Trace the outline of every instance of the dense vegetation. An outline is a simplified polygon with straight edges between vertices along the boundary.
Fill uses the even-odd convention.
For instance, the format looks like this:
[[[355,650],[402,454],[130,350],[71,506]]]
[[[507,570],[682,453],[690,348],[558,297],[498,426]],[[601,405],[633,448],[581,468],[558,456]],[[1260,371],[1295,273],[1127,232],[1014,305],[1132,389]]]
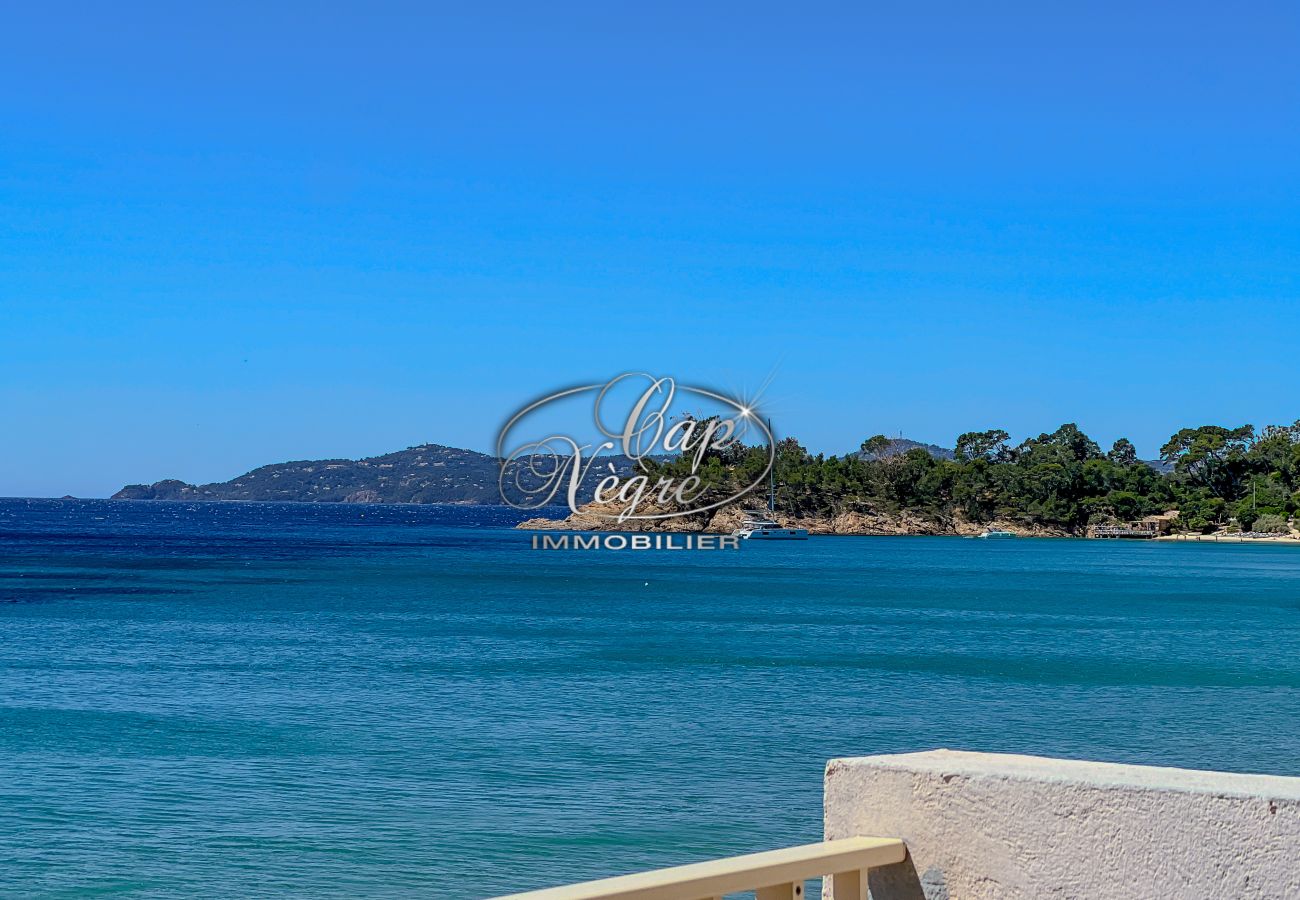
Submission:
[[[1127,521],[1177,508],[1179,529],[1205,532],[1234,520],[1245,530],[1261,526],[1285,532],[1287,517],[1300,507],[1300,425],[1266,428],[1205,426],[1180,430],[1160,449],[1164,472],[1138,459],[1131,441],[1119,439],[1106,453],[1073,423],[1012,446],[1004,430],[962,433],[949,460],[917,447],[893,454],[891,439],[878,435],[863,442],[860,452],[843,457],[812,455],[792,437],[777,443],[777,509],[803,516],[832,516],[842,512],[909,513],[943,522],[958,517],[977,524],[1000,520],[1082,533],[1088,524]],[[707,454],[701,472],[709,491],[722,495],[754,480],[764,467],[767,447],[737,447]],[[681,460],[659,466],[665,474],[685,475],[687,463]]]

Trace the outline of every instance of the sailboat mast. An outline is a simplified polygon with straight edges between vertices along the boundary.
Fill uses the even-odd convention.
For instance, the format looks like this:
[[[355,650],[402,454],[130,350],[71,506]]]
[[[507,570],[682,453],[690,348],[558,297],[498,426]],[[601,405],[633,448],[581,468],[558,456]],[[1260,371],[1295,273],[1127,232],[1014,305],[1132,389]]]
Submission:
[[[769,513],[775,513],[775,473],[776,455],[775,438],[771,428],[770,417],[767,422],[769,438],[772,442],[772,463],[769,473]]]

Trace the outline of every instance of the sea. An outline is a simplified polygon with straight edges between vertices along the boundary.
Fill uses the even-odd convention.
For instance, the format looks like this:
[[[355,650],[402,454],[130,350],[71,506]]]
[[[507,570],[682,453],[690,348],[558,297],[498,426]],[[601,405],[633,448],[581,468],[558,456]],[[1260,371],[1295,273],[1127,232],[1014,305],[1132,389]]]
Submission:
[[[938,537],[824,537],[711,551],[534,550],[515,510],[479,507],[0,500],[0,897],[479,897],[820,839],[822,771],[830,758],[951,748],[1300,776],[1300,547],[1035,539],[988,541]]]

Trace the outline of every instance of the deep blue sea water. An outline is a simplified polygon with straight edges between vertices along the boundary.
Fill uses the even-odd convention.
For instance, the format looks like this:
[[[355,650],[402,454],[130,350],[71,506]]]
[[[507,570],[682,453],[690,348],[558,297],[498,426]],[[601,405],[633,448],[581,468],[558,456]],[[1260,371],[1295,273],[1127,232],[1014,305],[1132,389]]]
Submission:
[[[820,838],[821,770],[829,757],[949,747],[1300,775],[1300,548],[1037,540],[989,542],[943,538],[815,538],[804,544],[754,544],[732,552],[535,552],[509,509],[0,500],[0,894],[7,896],[479,896]]]

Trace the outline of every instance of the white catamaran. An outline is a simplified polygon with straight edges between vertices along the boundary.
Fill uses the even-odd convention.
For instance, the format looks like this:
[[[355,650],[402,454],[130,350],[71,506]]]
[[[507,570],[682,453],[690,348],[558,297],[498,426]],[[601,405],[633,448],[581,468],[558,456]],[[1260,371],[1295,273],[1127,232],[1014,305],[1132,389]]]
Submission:
[[[733,534],[745,539],[782,540],[805,540],[809,537],[807,529],[782,527],[772,519],[775,508],[775,458],[773,458],[773,467],[769,471],[769,500],[766,511],[760,510],[742,510],[744,517],[740,526]],[[771,433],[770,422],[767,432]]]

